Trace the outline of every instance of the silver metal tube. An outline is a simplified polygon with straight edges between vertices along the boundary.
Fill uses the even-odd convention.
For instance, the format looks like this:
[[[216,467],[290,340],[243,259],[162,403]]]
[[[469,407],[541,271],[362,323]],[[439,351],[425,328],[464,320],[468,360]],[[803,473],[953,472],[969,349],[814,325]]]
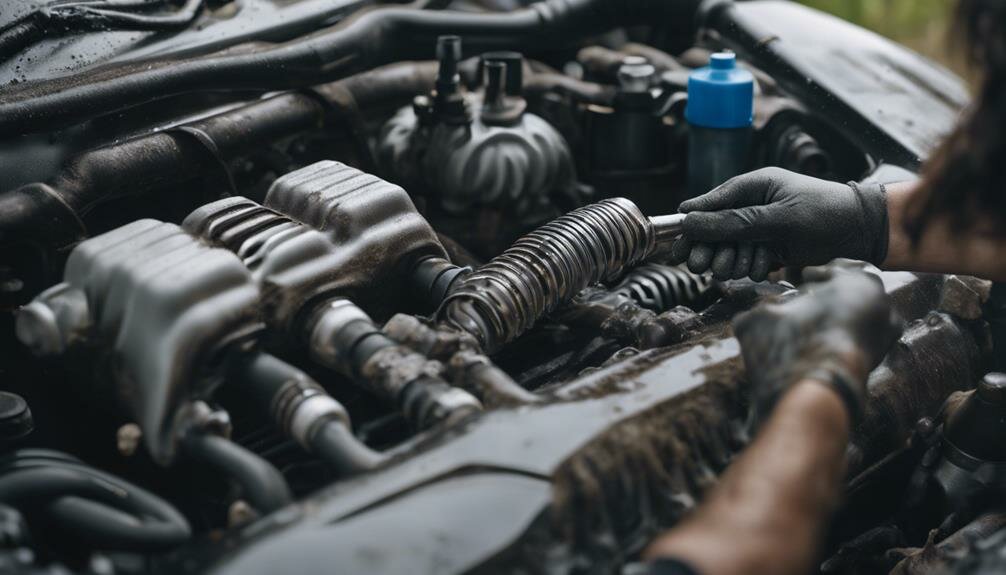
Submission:
[[[674,214],[651,217],[650,221],[656,233],[656,242],[657,246],[665,245],[672,242],[683,233],[685,214]]]

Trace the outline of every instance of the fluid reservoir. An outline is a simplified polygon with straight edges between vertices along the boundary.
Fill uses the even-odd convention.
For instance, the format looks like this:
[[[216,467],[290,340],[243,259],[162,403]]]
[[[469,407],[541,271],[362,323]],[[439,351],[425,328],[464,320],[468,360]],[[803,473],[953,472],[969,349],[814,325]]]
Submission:
[[[728,52],[712,54],[709,66],[695,71],[689,76],[686,115],[689,126],[689,196],[693,197],[707,192],[734,176],[746,171],[751,139],[751,127],[753,122],[754,76],[748,71],[737,67],[735,54]]]

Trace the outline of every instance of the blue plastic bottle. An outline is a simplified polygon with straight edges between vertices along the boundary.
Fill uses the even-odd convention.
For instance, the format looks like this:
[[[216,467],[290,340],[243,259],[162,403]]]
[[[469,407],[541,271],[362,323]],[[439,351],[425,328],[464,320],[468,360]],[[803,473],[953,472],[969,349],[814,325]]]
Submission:
[[[689,126],[689,196],[694,197],[705,193],[746,170],[751,139],[751,127],[753,122],[754,76],[748,71],[737,67],[735,54],[728,52],[712,54],[709,66],[695,71],[689,76],[686,116]]]

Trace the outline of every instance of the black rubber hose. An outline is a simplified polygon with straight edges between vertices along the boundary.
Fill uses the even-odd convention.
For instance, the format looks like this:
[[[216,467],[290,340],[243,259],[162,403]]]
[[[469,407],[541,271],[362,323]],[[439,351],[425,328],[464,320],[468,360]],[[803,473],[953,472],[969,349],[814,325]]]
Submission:
[[[548,92],[556,92],[566,95],[579,102],[584,103],[611,106],[617,93],[615,87],[576,79],[559,73],[538,73],[526,78],[523,86],[525,95],[529,97],[540,96]]]
[[[175,522],[151,522],[133,515],[120,512],[113,507],[106,506],[87,499],[74,497],[64,497],[47,506],[46,512],[52,521],[64,529],[70,529],[82,539],[98,546],[103,542],[111,542],[117,550],[140,551],[166,551],[177,547],[189,539],[190,534],[186,525]]]
[[[311,438],[311,449],[339,475],[350,475],[373,469],[383,463],[387,458],[381,454],[371,449],[357,439],[347,424],[337,420],[330,420],[325,422],[314,431]]]
[[[592,79],[601,79],[607,81],[613,81],[617,79],[617,72],[626,57],[625,53],[600,45],[583,47],[577,54],[576,59],[583,67],[585,77]]]
[[[88,151],[72,159],[51,182],[30,184],[0,194],[0,267],[7,267],[24,285],[20,292],[0,294],[0,306],[24,303],[21,294],[36,293],[57,280],[60,269],[59,252],[90,235],[82,220],[88,212],[110,200],[172,186],[180,192],[193,187],[185,185],[193,180],[215,176],[222,182],[229,182],[228,161],[264,145],[324,125],[327,105],[319,96],[302,93],[288,93],[265,99],[213,116],[109,146]],[[187,198],[193,208],[204,199],[192,194]]]
[[[315,96],[299,93],[289,93],[257,101],[237,109],[114,145],[89,151],[73,159],[52,183],[62,200],[80,216],[106,200],[127,195],[133,195],[156,186],[181,181],[212,169],[222,170],[222,162],[253,150],[267,142],[275,141],[323,125],[325,106]]]
[[[272,464],[245,448],[225,438],[210,434],[197,432],[188,434],[181,443],[184,454],[194,462],[208,467],[235,481],[241,488],[246,499],[259,513],[266,514],[288,505],[292,500],[291,492],[283,476]]]
[[[581,49],[577,55],[577,59],[584,67],[588,77],[612,81],[617,80],[617,72],[627,56],[642,56],[660,72],[686,69],[669,54],[656,48],[644,44],[630,43],[616,50],[601,46],[591,46]]]
[[[388,7],[363,12],[325,32],[254,51],[222,53],[204,57],[116,65],[54,80],[33,83],[0,96],[0,133],[12,135],[47,130],[171,96],[195,92],[244,90],[275,90],[310,86],[391,62],[431,56],[438,35],[449,34],[460,35],[469,53],[507,49],[533,50],[568,46],[577,40],[614,27],[670,22],[694,17],[699,0],[547,0],[507,14],[481,14]]]
[[[174,11],[156,14],[146,14],[134,12],[128,9],[141,10],[148,9],[164,2],[144,2],[99,4],[92,2],[73,2],[44,7],[29,13],[0,30],[0,60],[8,59],[40,40],[75,33],[106,30],[129,30],[162,31],[185,27],[197,17],[203,5],[203,0],[186,0],[185,4]]]
[[[431,87],[436,74],[436,64],[431,62],[407,62],[383,67],[317,88],[316,95],[295,92],[278,95],[203,119],[113,145],[88,151],[72,159],[49,184],[31,184],[0,194],[0,244],[33,237],[33,229],[47,245],[62,247],[87,236],[79,218],[110,199],[145,193],[153,188],[183,182],[222,170],[227,161],[262,146],[323,125],[329,104],[339,106],[345,92],[361,105],[375,105],[412,96]],[[68,234],[66,238],[53,238],[52,231]]]
[[[621,51],[629,55],[641,56],[645,58],[660,71],[686,70],[687,68],[679,62],[671,55],[664,51],[649,45],[636,43],[631,43],[624,45],[621,49]]]
[[[190,539],[191,531],[185,518],[169,504],[152,493],[118,478],[68,458],[26,451],[5,460],[0,475],[0,501],[23,510],[38,508],[53,521],[96,548],[135,551],[164,551],[175,547]]]
[[[332,398],[311,378],[301,370],[269,354],[260,353],[235,363],[228,372],[228,382],[239,385],[246,396],[265,410],[284,432],[327,463],[339,474],[357,473],[374,467],[384,460],[382,455],[370,449],[353,435],[348,414],[343,406]]]
[[[316,395],[327,395],[315,381],[300,369],[270,354],[264,353],[257,353],[246,358],[242,357],[232,362],[227,373],[227,385],[241,388],[243,397],[248,401],[259,406],[261,411],[267,412],[274,421],[283,428],[288,428],[299,405],[299,400]],[[338,405],[340,415],[344,413],[344,409]]]
[[[537,403],[543,401],[541,397],[522,387],[505,372],[501,369],[488,361],[484,363],[475,362],[465,371],[464,386],[473,390],[488,405],[517,405]]]
[[[313,89],[329,102],[337,105],[341,102],[343,93],[350,95],[354,100],[353,104],[361,109],[401,103],[409,100],[416,95],[432,89],[437,75],[438,64],[434,61],[409,61],[383,66],[333,82],[318,86]]]

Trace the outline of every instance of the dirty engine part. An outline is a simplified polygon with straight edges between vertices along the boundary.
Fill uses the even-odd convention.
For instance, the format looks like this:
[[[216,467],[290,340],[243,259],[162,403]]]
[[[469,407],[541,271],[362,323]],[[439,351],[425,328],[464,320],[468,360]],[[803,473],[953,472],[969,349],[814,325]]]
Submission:
[[[372,2],[368,0],[16,0],[0,13],[0,571],[52,573],[550,573],[634,573],[648,540],[682,520],[750,441],[748,378],[729,324],[738,313],[791,292],[801,270],[785,270],[774,282],[718,281],[668,264],[670,245],[682,230],[677,206],[709,178],[770,165],[840,181],[900,181],[917,177],[920,163],[969,102],[963,82],[940,67],[866,31],[792,2],[611,0]],[[992,370],[999,316],[988,283],[965,277],[886,272],[846,261],[880,277],[908,329],[869,381],[866,405],[848,447],[847,497],[830,526],[821,573],[929,573],[1002,563],[1004,471],[1004,376]],[[689,117],[689,81],[728,61],[742,80],[727,123],[714,107]]]

